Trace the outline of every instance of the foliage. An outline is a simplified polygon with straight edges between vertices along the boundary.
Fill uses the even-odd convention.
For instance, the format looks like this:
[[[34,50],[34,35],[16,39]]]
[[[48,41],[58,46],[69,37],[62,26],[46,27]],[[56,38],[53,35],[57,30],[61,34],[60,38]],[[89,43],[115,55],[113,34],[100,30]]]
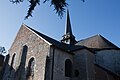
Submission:
[[[58,15],[58,16],[62,17],[64,12],[65,12],[65,7],[69,6],[68,5],[66,1],[67,0],[51,0],[51,7],[53,4],[54,8],[54,9]],[[29,8],[27,14],[25,18],[26,19],[31,16],[32,18],[32,12],[38,4],[39,6],[40,4],[40,0],[26,0],[30,3]],[[25,0],[10,0],[10,2],[18,4],[16,3],[20,3],[24,1]],[[43,3],[44,3],[50,0],[44,0]],[[85,1],[83,0],[82,0],[83,2]]]
[[[0,45],[0,54],[5,54],[6,52],[5,47],[1,47]]]

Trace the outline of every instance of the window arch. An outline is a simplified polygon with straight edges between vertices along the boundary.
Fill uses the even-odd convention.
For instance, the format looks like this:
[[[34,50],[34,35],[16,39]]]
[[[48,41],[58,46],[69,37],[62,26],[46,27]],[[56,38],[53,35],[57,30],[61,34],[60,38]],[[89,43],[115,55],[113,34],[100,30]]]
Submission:
[[[25,67],[27,54],[28,50],[28,46],[26,45],[24,45],[21,51],[20,59],[20,63],[15,73],[16,76],[15,77],[16,79],[14,80],[20,80],[18,79],[23,80],[24,77],[23,77],[25,73]]]
[[[67,77],[71,77],[72,75],[72,63],[70,59],[66,59],[65,64],[65,76]]]
[[[27,67],[27,75],[26,75],[27,80],[31,79],[30,80],[32,79],[33,80],[34,77],[34,65],[35,65],[35,60],[33,56],[32,58],[29,60],[29,62],[28,62],[28,67]],[[30,78],[32,78],[30,79]]]
[[[27,52],[28,50],[28,46],[24,45],[23,48],[22,53],[21,60],[20,64],[23,65],[21,64],[25,64]]]
[[[14,53],[12,57],[11,64],[11,66],[10,71],[13,67],[15,56],[16,54]]]

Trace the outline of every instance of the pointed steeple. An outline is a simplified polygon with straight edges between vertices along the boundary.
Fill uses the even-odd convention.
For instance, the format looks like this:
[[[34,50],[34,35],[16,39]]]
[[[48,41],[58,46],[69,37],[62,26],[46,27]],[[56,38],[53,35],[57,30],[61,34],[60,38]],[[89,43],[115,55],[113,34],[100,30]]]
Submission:
[[[71,23],[70,22],[69,11],[67,9],[67,16],[66,25],[66,29],[65,34],[69,34],[67,33],[72,34]]]
[[[66,26],[66,28],[64,36],[63,34],[63,39],[60,41],[67,44],[74,45],[76,42],[74,35],[72,33],[71,23],[70,22],[69,11],[67,9],[67,13],[66,17],[67,15],[66,24],[65,28]]]

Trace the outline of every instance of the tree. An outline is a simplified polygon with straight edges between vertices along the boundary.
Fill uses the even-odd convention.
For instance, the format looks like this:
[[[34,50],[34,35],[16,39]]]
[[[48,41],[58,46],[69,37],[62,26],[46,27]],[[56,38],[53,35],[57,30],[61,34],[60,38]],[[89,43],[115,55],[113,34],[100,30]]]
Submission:
[[[5,47],[1,47],[0,45],[0,54],[5,54],[6,52]]]
[[[65,11],[65,7],[69,6],[67,5],[69,4],[65,1],[67,0],[51,0],[51,2],[50,6],[52,6],[53,4],[54,8],[54,9],[58,15],[58,16],[62,18],[63,14]],[[32,18],[32,12],[38,4],[39,6],[40,4],[40,0],[27,0],[30,4],[29,6],[30,6],[27,12],[27,14],[25,18],[26,19],[31,16]],[[11,0],[10,1],[10,2],[15,3],[17,4],[22,2],[26,0]],[[50,0],[44,0],[43,3],[44,3]],[[86,0],[82,0],[83,2]]]

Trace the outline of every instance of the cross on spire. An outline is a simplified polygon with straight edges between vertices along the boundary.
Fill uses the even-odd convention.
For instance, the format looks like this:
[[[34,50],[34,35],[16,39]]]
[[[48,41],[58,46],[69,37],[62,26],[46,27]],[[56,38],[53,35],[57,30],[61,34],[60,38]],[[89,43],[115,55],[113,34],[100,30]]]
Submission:
[[[69,14],[69,10],[67,10],[67,15],[66,24],[65,28],[66,26],[65,34],[63,36],[63,40],[62,38],[61,42],[72,45],[76,43],[76,41],[74,35],[72,34],[72,30],[70,20]]]

